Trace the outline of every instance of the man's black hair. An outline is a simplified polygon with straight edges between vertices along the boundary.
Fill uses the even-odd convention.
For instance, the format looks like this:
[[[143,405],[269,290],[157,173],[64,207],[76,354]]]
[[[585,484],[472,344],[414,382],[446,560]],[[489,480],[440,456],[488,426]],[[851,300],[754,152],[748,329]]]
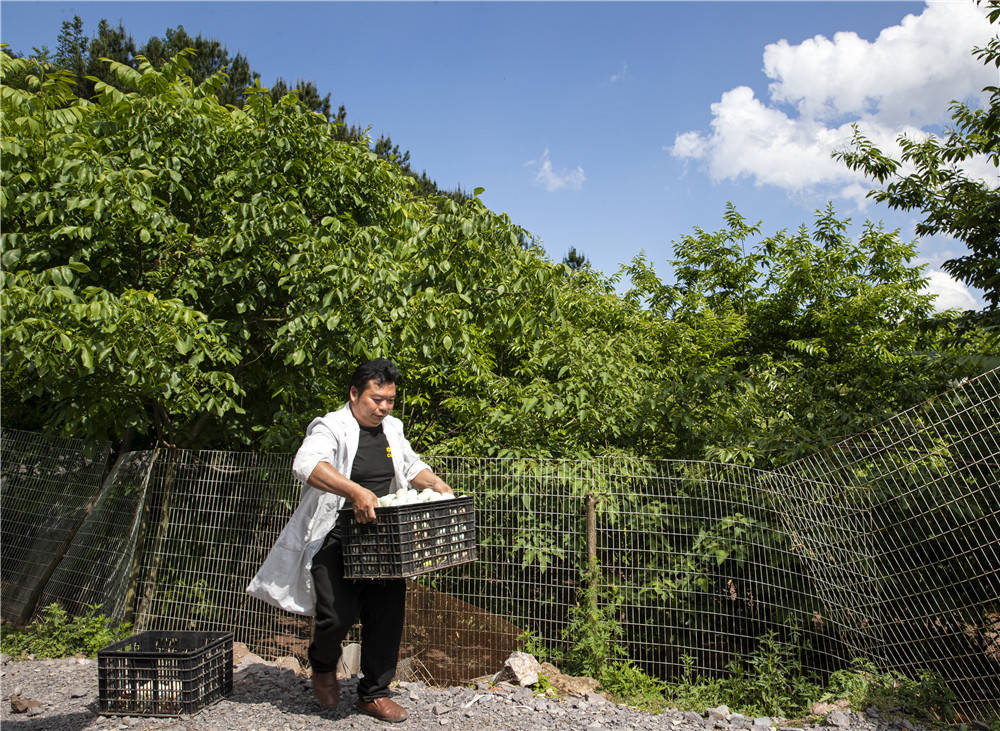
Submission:
[[[374,380],[377,387],[381,387],[387,383],[394,384],[398,383],[400,376],[398,369],[391,361],[383,358],[377,358],[361,363],[354,371],[350,379],[348,395],[351,388],[357,388],[360,395],[369,382]]]

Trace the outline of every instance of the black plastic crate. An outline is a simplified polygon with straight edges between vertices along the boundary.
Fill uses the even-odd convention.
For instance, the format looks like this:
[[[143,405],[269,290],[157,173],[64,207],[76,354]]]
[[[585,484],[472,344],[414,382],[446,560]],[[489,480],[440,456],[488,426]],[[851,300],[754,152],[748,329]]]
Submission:
[[[475,516],[472,496],[465,496],[445,500],[376,508],[376,521],[360,525],[350,516],[343,541],[344,577],[350,579],[407,578],[476,560]]]
[[[230,693],[232,689],[233,633],[214,632],[148,631],[133,636],[98,651],[99,713],[109,715],[154,716],[177,716],[194,713]]]

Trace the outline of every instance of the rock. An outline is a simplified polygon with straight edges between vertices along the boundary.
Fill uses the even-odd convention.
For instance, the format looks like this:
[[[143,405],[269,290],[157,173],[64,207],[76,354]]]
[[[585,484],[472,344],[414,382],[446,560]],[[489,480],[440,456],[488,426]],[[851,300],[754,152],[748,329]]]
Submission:
[[[233,665],[237,667],[245,656],[251,653],[248,647],[243,642],[233,641]]]
[[[545,675],[551,685],[560,692],[584,696],[588,693],[595,692],[599,686],[599,681],[586,676],[573,676],[565,675],[550,663],[546,662],[540,664],[540,674]]]
[[[903,719],[903,720],[899,722],[899,725],[904,728],[908,731],[916,731],[916,727],[907,719]]]
[[[242,656],[238,665],[237,669],[243,670],[255,665],[265,665],[266,661],[261,657],[251,652],[249,652]]]
[[[507,658],[497,680],[510,680],[524,687],[538,683],[540,666],[536,658],[532,654],[521,652],[514,652]]]
[[[360,666],[361,648],[359,643],[351,643],[343,647],[341,656],[336,669],[337,678],[347,678],[360,673]],[[415,679],[409,676],[412,674],[412,658],[407,658],[397,664],[396,677],[410,680]]]
[[[725,705],[716,706],[718,707],[706,709],[705,714],[708,719],[712,721],[720,721],[727,720],[727,718],[730,714],[730,709]]]
[[[442,703],[435,703],[432,708],[432,713],[438,716],[451,712],[452,708]]]
[[[770,728],[773,724],[773,720],[769,717],[755,717],[752,723],[753,728],[758,729],[765,729]]]
[[[838,709],[836,709],[829,712],[826,717],[826,720],[829,725],[836,726],[840,728],[844,728],[850,726],[851,723],[849,715]]]
[[[607,702],[606,698],[602,695],[598,693],[594,692],[588,692],[585,696],[586,701],[593,706],[600,706],[606,704]]]
[[[701,724],[703,719],[701,715],[692,711],[686,711],[681,714],[684,720],[696,724]]]
[[[11,695],[10,699],[11,709],[14,713],[25,713],[33,708],[40,707],[41,703],[39,701],[32,699],[26,699],[15,693]]]
[[[737,713],[730,713],[726,720],[733,728],[740,729],[747,729],[751,724],[750,720],[741,714]]]
[[[297,659],[290,656],[284,656],[278,658],[274,661],[274,665],[279,668],[287,670],[290,670],[296,674],[303,674],[304,670]]]
[[[0,665],[6,665],[10,662],[10,658],[9,655],[0,653]]]
[[[33,706],[27,710],[27,716],[37,716],[43,714],[44,712],[43,708],[39,705],[40,706]]]

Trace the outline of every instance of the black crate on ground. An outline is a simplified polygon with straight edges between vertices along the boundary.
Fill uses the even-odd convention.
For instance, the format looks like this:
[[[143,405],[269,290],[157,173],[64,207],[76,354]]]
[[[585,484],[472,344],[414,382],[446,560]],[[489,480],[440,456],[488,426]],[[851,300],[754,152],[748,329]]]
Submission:
[[[472,496],[465,496],[445,500],[376,508],[376,521],[365,524],[358,524],[352,516],[349,520],[343,541],[344,578],[355,579],[407,578],[476,560],[475,517]]]
[[[214,632],[148,631],[133,636],[98,651],[99,706],[101,714],[141,716],[177,716],[194,713],[230,693],[232,689],[233,633]]]

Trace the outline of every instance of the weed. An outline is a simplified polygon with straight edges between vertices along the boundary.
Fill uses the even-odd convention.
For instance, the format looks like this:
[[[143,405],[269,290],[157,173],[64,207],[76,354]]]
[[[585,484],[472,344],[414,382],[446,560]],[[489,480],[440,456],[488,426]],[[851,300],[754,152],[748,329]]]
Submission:
[[[615,617],[619,601],[615,587],[602,587],[600,580],[600,571],[596,561],[592,561],[583,575],[579,602],[569,613],[569,623],[563,633],[563,638],[572,642],[564,657],[568,673],[576,675],[586,675],[598,679],[606,667],[626,653],[619,643],[624,631]]]
[[[49,658],[70,656],[80,653],[92,656],[100,649],[128,635],[132,627],[126,623],[115,627],[106,616],[98,613],[98,605],[89,605],[85,613],[70,619],[59,604],[53,603],[43,608],[40,616],[22,630],[7,629],[0,640],[2,651],[15,659],[24,659],[31,655],[37,658]]]
[[[665,695],[667,684],[663,681],[648,675],[629,661],[617,661],[610,664],[599,677],[601,688],[612,695],[617,702],[624,703],[648,712],[661,712],[667,705]]]
[[[557,659],[556,654],[547,647],[541,638],[534,632],[530,630],[525,630],[518,636],[517,641],[520,651],[533,655],[539,662],[552,661]]]
[[[907,677],[896,671],[878,672],[873,664],[865,659],[854,659],[851,668],[834,672],[831,676],[828,691],[822,700],[841,698],[848,700],[852,708],[859,710],[872,706],[879,708],[898,708],[901,712],[924,720],[949,721],[955,717],[954,701],[955,695],[938,674],[925,670],[919,672],[916,680]]]

